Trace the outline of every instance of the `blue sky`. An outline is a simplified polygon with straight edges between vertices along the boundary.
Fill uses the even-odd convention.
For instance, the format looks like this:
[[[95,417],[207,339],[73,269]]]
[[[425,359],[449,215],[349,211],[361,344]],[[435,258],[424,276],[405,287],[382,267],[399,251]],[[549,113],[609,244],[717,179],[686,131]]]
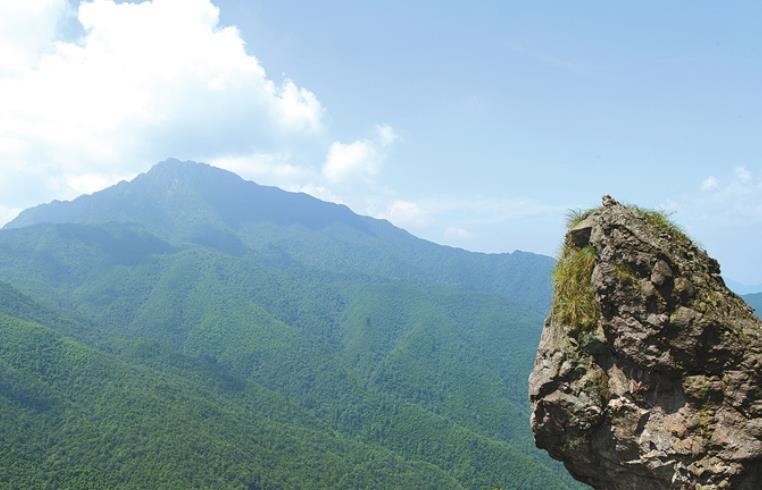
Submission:
[[[55,68],[58,78],[100,78],[106,86],[98,109],[83,111],[90,119],[67,120],[76,105],[60,107],[56,117],[44,114],[51,128],[80,128],[70,138],[81,146],[15,129],[40,118],[20,110],[0,123],[0,142],[20,140],[10,160],[25,166],[23,179],[0,167],[0,212],[9,215],[36,202],[88,192],[148,168],[153,161],[169,156],[209,161],[256,180],[346,203],[358,212],[383,217],[425,238],[474,250],[495,252],[521,249],[553,254],[561,239],[565,209],[596,205],[604,192],[640,205],[667,209],[721,263],[727,276],[749,284],[762,284],[762,164],[762,66],[762,6],[756,3],[678,2],[522,2],[263,2],[220,0],[158,0],[146,4],[132,22],[119,5],[104,1],[84,11],[61,0],[42,0],[53,26],[45,39],[23,40],[30,55],[0,72],[0,82],[44,73],[53,56],[64,68]],[[90,64],[50,46],[52,41],[64,41],[87,55],[113,49],[108,65]],[[70,99],[82,105],[93,104],[92,89]],[[40,174],[33,169],[45,169],[46,186],[36,185]],[[10,33],[0,46],[18,44]],[[235,39],[245,43],[244,54],[235,50]],[[166,47],[166,38],[186,40]],[[111,107],[125,93],[125,104]],[[126,66],[129,76],[115,76]]]

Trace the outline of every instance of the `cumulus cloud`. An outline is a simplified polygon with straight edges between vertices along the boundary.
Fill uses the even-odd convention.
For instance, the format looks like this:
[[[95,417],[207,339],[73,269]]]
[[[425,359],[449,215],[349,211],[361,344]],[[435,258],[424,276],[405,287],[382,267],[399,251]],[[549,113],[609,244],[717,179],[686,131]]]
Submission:
[[[64,0],[40,0],[33,2],[0,1],[0,173],[0,195],[11,196],[13,187],[32,183],[40,195],[67,196],[99,187],[107,180],[131,174],[169,156],[196,159],[251,154],[253,150],[276,151],[279,142],[313,138],[324,130],[324,110],[315,94],[291,80],[275,81],[269,78],[256,57],[246,51],[244,43],[236,27],[219,25],[219,9],[209,0],[155,0],[132,4],[107,0],[82,1],[75,16],[85,34],[73,41],[59,40],[56,26],[70,8]],[[287,172],[289,167],[275,166],[273,172]],[[251,172],[264,166],[255,160]],[[40,198],[34,192],[27,199]]]
[[[323,169],[323,174],[326,179],[334,184],[357,178],[369,179],[377,174],[389,148],[398,138],[394,129],[387,125],[377,125],[373,137],[359,140],[349,143],[334,142],[329,149]]]
[[[7,73],[14,73],[33,65],[41,54],[49,45],[54,40],[59,22],[68,10],[67,0],[30,0],[26,1],[8,0],[0,0],[0,61],[0,76]]]

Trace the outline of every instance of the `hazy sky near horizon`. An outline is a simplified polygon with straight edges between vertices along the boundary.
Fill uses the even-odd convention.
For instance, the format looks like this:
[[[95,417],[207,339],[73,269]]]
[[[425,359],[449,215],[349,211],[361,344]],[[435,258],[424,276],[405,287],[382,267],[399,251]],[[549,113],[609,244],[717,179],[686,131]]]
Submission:
[[[554,254],[562,236],[565,209],[597,205],[602,193],[645,206],[665,209],[720,261],[726,276],[750,284],[762,284],[762,63],[762,5],[757,2],[539,2],[343,1],[259,2],[244,0],[158,0],[147,2],[39,0],[26,1],[0,0],[0,223],[11,219],[20,209],[54,199],[69,199],[133,176],[168,157],[203,161],[235,171],[245,178],[346,203],[357,212],[385,218],[423,238],[472,250],[494,252],[518,249]]]

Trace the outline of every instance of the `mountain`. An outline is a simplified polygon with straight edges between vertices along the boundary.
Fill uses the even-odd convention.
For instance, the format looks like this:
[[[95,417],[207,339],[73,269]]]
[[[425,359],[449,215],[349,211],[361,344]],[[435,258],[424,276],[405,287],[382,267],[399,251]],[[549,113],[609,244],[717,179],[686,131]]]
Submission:
[[[4,228],[13,229],[43,223],[52,224],[71,223],[91,225],[115,222],[137,224],[159,237],[172,242],[199,245],[232,255],[243,254],[247,251],[276,254],[313,270],[418,282],[431,282],[460,286],[498,294],[541,309],[549,302],[551,292],[548,278],[554,262],[549,257],[522,252],[499,254],[481,254],[439,245],[419,239],[385,221],[356,215],[345,206],[321,201],[303,193],[291,193],[246,181],[232,173],[203,164],[168,160],[157,165],[131,182],[124,182],[103,191],[67,202],[53,202],[24,211]]]
[[[620,204],[606,195],[602,207],[583,214],[572,221],[554,277],[555,289],[551,313],[546,322],[531,378],[532,426],[538,445],[562,461],[574,476],[598,489],[617,489],[728,488],[747,490],[762,488],[760,424],[762,417],[762,321],[754,317],[749,306],[725,286],[718,263],[699,248],[663,214]]]
[[[757,293],[755,294],[744,295],[743,299],[754,309],[757,316],[762,316],[762,293]]]
[[[0,423],[4,431],[3,447],[10,450],[0,451],[0,481],[16,488],[68,487],[83,488],[179,488],[202,487],[258,488],[318,486],[325,487],[372,487],[389,483],[404,487],[425,486],[433,482],[444,488],[460,488],[457,481],[434,466],[403,459],[392,453],[316,428],[321,426],[275,394],[252,386],[228,387],[157,369],[135,365],[83,345],[34,320],[13,316],[6,311],[14,306],[24,316],[46,310],[4,284],[0,291],[4,311],[0,315]],[[60,321],[48,311],[43,316],[53,323]]]
[[[483,488],[500,482],[522,488],[575,488],[575,484],[553,461],[534,449],[527,423],[526,383],[550,291],[551,258],[522,252],[492,255],[473,253],[421,240],[383,221],[356,215],[346,207],[244,181],[235,175],[200,163],[165,161],[133,180],[70,202],[56,202],[27,210],[0,231],[0,332],[0,400],[4,405],[0,432],[14,435],[13,443],[0,448],[0,481],[16,486],[162,488],[216,487],[247,488]]]
[[[725,281],[727,286],[737,294],[742,295],[752,294],[762,292],[762,284],[751,285],[745,284],[728,278]]]

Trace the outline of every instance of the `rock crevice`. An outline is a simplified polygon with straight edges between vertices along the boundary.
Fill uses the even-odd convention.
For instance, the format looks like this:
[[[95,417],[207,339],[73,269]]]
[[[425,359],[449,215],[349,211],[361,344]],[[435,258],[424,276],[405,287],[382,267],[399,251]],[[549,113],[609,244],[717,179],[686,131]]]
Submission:
[[[556,274],[553,307],[546,321],[530,382],[531,422],[536,444],[563,462],[575,478],[601,489],[720,488],[762,489],[762,325],[744,301],[725,287],[718,264],[661,214],[623,205],[607,196],[602,207],[580,216],[568,233]]]

